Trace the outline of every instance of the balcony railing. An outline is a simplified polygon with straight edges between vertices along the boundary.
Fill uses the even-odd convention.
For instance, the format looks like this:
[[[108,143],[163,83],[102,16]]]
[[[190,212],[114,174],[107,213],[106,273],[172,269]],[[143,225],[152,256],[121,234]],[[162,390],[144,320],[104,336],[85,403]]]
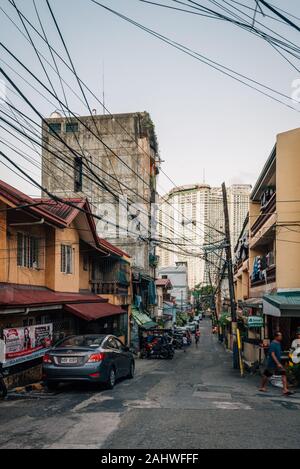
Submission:
[[[276,267],[275,265],[271,265],[265,269],[265,278],[260,279],[252,281],[251,279],[251,287],[261,286],[262,285],[269,284],[276,281]]]
[[[91,291],[96,294],[107,294],[124,295],[128,295],[128,286],[122,285],[115,281],[115,282],[90,281],[91,287]]]
[[[257,219],[251,228],[251,234],[252,236],[256,234],[264,224],[272,215],[276,210],[276,194],[275,192],[269,201],[266,205],[265,205]]]

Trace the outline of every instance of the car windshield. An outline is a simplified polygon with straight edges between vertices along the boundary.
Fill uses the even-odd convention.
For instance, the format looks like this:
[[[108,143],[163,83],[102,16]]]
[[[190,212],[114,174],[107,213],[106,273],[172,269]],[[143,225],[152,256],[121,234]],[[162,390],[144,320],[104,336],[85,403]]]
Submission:
[[[95,348],[100,346],[106,336],[104,335],[94,335],[96,336],[88,335],[83,335],[79,336],[72,336],[62,340],[62,341],[56,344],[55,347],[88,347]]]

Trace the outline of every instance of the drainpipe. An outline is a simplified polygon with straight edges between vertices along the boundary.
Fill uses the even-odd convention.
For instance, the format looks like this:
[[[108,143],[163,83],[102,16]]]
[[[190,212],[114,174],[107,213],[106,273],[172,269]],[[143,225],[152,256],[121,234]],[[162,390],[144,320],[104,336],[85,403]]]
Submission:
[[[43,217],[40,221],[30,223],[26,222],[14,223],[9,224],[9,226],[26,226],[31,225],[29,226],[36,225],[40,225],[45,223],[45,221]]]

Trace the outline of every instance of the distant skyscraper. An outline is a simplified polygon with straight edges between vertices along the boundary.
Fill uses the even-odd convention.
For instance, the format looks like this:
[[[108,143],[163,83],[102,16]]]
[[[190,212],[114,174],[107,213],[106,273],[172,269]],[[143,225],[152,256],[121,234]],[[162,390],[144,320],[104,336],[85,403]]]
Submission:
[[[224,241],[224,218],[222,192],[221,188],[211,187],[206,184],[196,184],[177,187],[173,189],[160,200],[160,206],[158,224],[158,231],[162,246],[159,250],[160,260],[160,267],[174,265],[178,261],[187,261],[189,285],[190,289],[200,283],[207,284],[216,282],[216,276],[218,269],[221,265],[222,250],[216,250],[214,246],[218,246]],[[244,220],[248,211],[249,201],[250,185],[231,185],[227,190],[232,248],[234,247],[242,228]]]

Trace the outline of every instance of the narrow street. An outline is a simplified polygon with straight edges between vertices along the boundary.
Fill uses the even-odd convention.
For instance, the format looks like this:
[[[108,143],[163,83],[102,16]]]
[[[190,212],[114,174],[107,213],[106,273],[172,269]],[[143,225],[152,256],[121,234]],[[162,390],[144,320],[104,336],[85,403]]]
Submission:
[[[270,386],[268,394],[258,393],[257,388],[259,377],[247,376],[241,380],[237,371],[231,370],[231,356],[210,332],[210,320],[201,322],[201,338],[198,350],[194,344],[185,352],[177,351],[173,360],[137,360],[137,371],[135,380],[119,382],[113,391],[102,391],[84,386],[64,387],[56,394],[31,393],[25,398],[13,396],[0,404],[0,448],[174,448],[299,448],[299,421],[300,397],[283,398],[279,389]]]

